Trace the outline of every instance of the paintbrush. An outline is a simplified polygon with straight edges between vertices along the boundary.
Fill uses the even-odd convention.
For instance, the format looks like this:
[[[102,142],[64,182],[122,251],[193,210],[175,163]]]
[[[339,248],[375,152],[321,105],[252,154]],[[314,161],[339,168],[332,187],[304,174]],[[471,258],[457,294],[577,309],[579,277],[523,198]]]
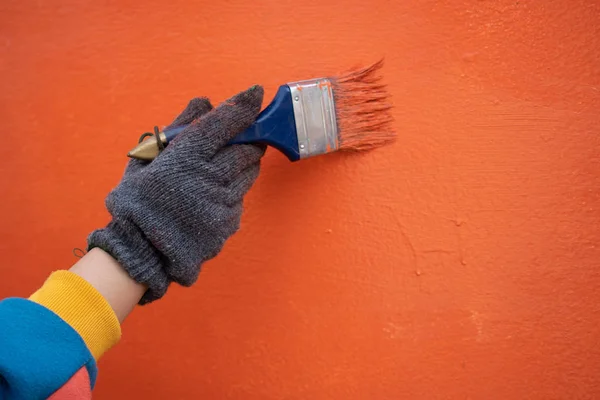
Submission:
[[[277,149],[293,161],[341,150],[368,150],[391,142],[395,137],[392,127],[391,106],[388,102],[388,94],[379,74],[383,60],[367,67],[353,70],[335,77],[315,79],[293,82],[280,86],[273,100],[259,115],[254,123],[247,129],[235,137],[229,144],[264,143]],[[158,155],[160,150],[187,127],[177,126],[158,132],[140,143],[128,153],[129,157],[145,160],[152,160]]]

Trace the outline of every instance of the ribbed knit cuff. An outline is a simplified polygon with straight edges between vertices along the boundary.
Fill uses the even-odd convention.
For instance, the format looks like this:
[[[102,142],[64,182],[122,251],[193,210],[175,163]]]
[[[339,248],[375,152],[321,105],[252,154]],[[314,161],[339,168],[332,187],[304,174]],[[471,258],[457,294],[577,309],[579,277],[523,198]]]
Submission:
[[[78,332],[96,360],[105,352],[118,342],[121,336],[121,330],[119,322],[112,308],[104,298],[89,282],[72,272],[63,270],[52,273],[41,288],[31,295],[29,299],[51,310]]]
[[[134,224],[113,219],[106,228],[93,231],[88,238],[88,250],[97,247],[109,253],[127,272],[131,278],[138,282],[146,285],[148,289],[138,304],[142,305],[161,298],[166,292],[170,281],[163,269],[160,254],[138,228]]]

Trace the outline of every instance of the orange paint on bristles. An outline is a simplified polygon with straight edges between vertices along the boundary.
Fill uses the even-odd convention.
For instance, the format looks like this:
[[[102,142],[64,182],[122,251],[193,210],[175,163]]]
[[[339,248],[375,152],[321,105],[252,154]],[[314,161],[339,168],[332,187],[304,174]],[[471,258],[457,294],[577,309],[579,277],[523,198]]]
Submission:
[[[393,119],[391,113],[392,105],[388,102],[389,96],[385,85],[381,83],[382,78],[379,71],[383,65],[383,59],[367,67],[349,71],[337,77],[330,78],[333,84],[333,91],[340,144],[340,150],[360,151],[372,149],[393,142],[396,136],[392,128]]]

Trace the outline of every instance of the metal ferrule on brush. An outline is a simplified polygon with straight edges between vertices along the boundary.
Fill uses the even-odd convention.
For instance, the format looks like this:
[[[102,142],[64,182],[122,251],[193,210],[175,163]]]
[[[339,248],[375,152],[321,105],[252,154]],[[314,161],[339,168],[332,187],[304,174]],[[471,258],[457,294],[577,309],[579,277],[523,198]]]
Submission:
[[[331,152],[339,149],[339,143],[332,83],[328,78],[321,78],[287,83],[291,91],[292,101],[298,141],[299,153],[301,159]]]

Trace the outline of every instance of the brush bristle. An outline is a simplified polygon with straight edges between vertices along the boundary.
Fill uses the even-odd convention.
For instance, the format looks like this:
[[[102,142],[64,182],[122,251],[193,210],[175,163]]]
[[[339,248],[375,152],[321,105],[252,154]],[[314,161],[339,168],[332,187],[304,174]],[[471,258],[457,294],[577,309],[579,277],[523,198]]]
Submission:
[[[381,81],[380,69],[383,65],[383,59],[373,64],[364,68],[352,70],[337,77],[331,78],[333,90],[338,128],[338,135],[340,142],[340,150],[353,150],[358,151],[369,150],[393,142],[396,136],[392,128],[391,104],[388,102],[389,96],[385,86]]]

